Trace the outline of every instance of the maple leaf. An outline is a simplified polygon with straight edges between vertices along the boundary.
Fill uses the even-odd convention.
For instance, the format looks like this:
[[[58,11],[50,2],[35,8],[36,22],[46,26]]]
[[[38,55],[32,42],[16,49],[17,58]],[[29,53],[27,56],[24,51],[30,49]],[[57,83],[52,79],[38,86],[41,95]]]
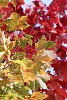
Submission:
[[[13,12],[10,17],[10,19],[6,19],[4,22],[7,26],[7,30],[10,31],[14,31],[18,29],[21,30],[25,29],[25,28],[29,27],[29,23],[28,25],[26,21],[27,20],[27,16],[22,16],[20,17],[18,13],[14,12]]]
[[[29,93],[28,93],[30,89],[26,86],[24,86],[23,82],[21,85],[19,84],[15,85],[14,83],[13,88],[13,89],[19,96],[21,98],[26,97],[24,96],[29,96]],[[20,88],[18,87],[20,86]],[[22,100],[23,100],[24,99],[22,99]]]
[[[30,84],[29,88],[33,90],[33,91],[37,91],[42,88],[47,89],[48,86],[48,90],[44,90],[49,97],[47,98],[41,98],[42,99],[41,100],[45,99],[50,100],[55,100],[57,99],[64,100],[67,96],[66,90],[67,88],[66,84],[67,80],[67,75],[66,71],[67,67],[67,61],[66,57],[67,53],[67,49],[65,45],[67,42],[67,36],[66,34],[67,30],[67,26],[66,22],[67,18],[66,15],[67,5],[67,1],[65,0],[53,0],[51,4],[50,4],[48,8],[41,0],[37,0],[33,1],[31,5],[23,5],[26,7],[25,10],[22,4],[24,4],[24,0],[10,0],[12,1],[4,0],[0,0],[0,30],[1,30],[5,31],[3,32],[0,31],[0,65],[0,74],[1,78],[0,82],[3,87],[4,88],[0,87],[0,94],[4,97],[0,98],[3,100],[7,100],[11,99],[15,100],[23,100],[23,98],[29,100],[30,100],[30,94],[28,94],[29,90],[27,86],[26,88],[23,84],[21,88],[20,82],[21,83],[27,85],[25,82],[29,83],[28,85]],[[52,66],[54,69],[55,73],[56,74],[52,76],[50,73],[50,76],[45,72],[46,68]],[[32,97],[31,100],[35,100],[40,99],[40,98],[37,93],[37,95]],[[15,87],[11,89],[11,84],[12,86],[15,85]],[[25,38],[23,41],[22,36],[26,37]],[[30,80],[32,81],[32,85],[31,87]],[[18,87],[15,83],[19,83]],[[26,81],[25,78],[23,81],[23,77],[26,77]],[[8,79],[4,80],[6,76],[8,77],[6,78]],[[4,95],[6,94],[10,94],[10,96],[8,95]],[[56,54],[53,52],[54,50],[56,53]],[[33,87],[35,87],[36,88],[34,90]],[[30,27],[28,27],[29,25],[30,23]],[[52,64],[51,66],[51,62],[52,60]],[[50,77],[51,75],[51,79],[50,81]],[[45,83],[43,82],[47,82],[47,84]],[[5,86],[10,85],[7,87]],[[56,48],[53,47],[56,46]],[[12,82],[14,81],[14,84]],[[62,87],[62,88],[59,87],[63,86]],[[42,92],[44,91],[42,90],[41,90]],[[11,91],[11,93],[8,92]],[[54,44],[56,43],[57,45]],[[17,42],[18,40],[18,44]],[[52,51],[51,49],[52,47]],[[3,74],[2,72],[3,70]],[[55,79],[56,77],[56,81]],[[35,86],[34,85],[35,82]]]
[[[36,49],[38,49],[39,50],[45,48],[43,47],[46,42],[46,38],[44,37],[42,37],[35,45]]]
[[[45,49],[54,47],[55,45],[56,44],[52,41],[48,40],[44,45]]]
[[[30,69],[26,69],[22,74],[23,74],[23,78],[24,82],[29,83],[31,82],[29,81],[33,81],[34,82],[36,78],[35,74],[31,72],[31,70]]]
[[[61,86],[59,82],[58,81],[56,82],[55,80],[51,80],[51,82],[49,81],[47,85],[48,85],[49,88],[52,92],[52,88],[54,93],[55,90],[54,98],[56,93],[57,94],[57,98],[61,99],[62,100],[63,97],[63,99],[67,98],[67,94],[65,90],[62,88],[60,88]],[[48,94],[49,94],[49,93],[48,92]],[[49,98],[50,98],[50,97],[49,96]],[[48,98],[48,100],[49,100],[49,99]]]
[[[21,60],[13,60],[11,61],[18,64],[22,67],[20,67],[21,73],[23,69],[24,70],[25,70],[30,67],[30,69],[32,65],[32,61],[28,59],[23,59]]]
[[[38,92],[34,92],[31,96],[31,98],[29,99],[34,100],[42,100],[47,98],[48,96],[45,94]]]

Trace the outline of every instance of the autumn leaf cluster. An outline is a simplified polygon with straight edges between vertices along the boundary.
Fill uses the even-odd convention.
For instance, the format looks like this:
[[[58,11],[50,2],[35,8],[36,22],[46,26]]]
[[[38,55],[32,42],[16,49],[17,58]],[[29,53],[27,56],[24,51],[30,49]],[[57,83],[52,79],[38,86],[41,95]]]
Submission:
[[[53,0],[51,4],[50,4],[48,8],[41,0],[34,0],[31,5],[26,5],[24,1],[25,0],[0,0],[0,100],[47,100],[65,100],[63,99],[67,98],[67,92],[66,94],[67,86],[66,84],[67,80],[67,72],[66,74],[67,67],[67,56],[66,58],[67,52],[67,47],[63,45],[66,44],[67,44],[67,26],[66,21],[67,17],[66,15],[67,5],[67,1],[65,0],[60,0],[62,1],[57,0]],[[53,68],[54,74],[53,76],[51,73],[51,68]],[[24,8],[25,6],[25,10]]]

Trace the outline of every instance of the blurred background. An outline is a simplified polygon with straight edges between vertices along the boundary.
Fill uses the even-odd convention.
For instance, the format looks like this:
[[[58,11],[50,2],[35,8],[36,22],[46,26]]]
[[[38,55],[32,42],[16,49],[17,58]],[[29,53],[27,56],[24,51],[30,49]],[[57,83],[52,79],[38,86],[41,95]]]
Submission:
[[[49,4],[54,0],[40,0],[43,2],[48,6],[49,6]],[[32,1],[35,1],[33,0],[24,0],[26,4],[31,4]]]

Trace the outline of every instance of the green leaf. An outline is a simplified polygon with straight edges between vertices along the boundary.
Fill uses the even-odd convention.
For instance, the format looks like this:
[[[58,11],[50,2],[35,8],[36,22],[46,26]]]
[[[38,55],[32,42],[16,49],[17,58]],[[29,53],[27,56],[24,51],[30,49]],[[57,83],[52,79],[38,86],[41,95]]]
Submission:
[[[54,47],[55,45],[56,44],[52,41],[48,40],[44,45],[44,47],[45,49]]]
[[[36,79],[35,84],[35,91],[39,91],[38,90],[40,87],[40,85]]]
[[[0,53],[0,59],[5,53],[5,51],[1,52]]]
[[[19,45],[19,46],[23,48],[26,47],[26,40],[22,40],[21,38]]]
[[[17,24],[15,20],[11,19],[7,19],[3,22],[7,25],[7,30],[11,31],[15,31],[16,29]]]
[[[17,93],[13,93],[10,91],[5,95],[3,95],[0,99],[1,100],[23,100],[23,98],[19,95]]]
[[[18,60],[21,60],[25,57],[26,53],[24,52],[16,52],[18,53],[14,54],[14,58],[13,56],[14,60],[20,59]]]
[[[19,85],[21,84],[18,84],[13,86],[13,90],[19,95],[22,97],[27,96],[29,95],[28,91],[29,93],[29,88],[23,85],[24,84]],[[19,89],[19,87],[20,87],[20,88]]]
[[[31,80],[29,85],[28,83],[28,87],[32,90],[34,91],[34,86],[35,88],[35,92],[36,91],[40,88],[40,85],[36,79],[35,81],[35,87],[34,84],[33,80],[32,82]]]
[[[29,23],[28,25],[26,21],[27,17],[28,16],[22,16],[20,17],[18,13],[14,12],[13,12],[10,17],[10,19],[6,19],[4,22],[7,26],[7,30],[10,31],[15,31],[19,29],[20,30],[27,29],[25,28],[29,27]]]
[[[32,47],[32,42],[33,42],[31,38],[32,38],[32,36],[27,34],[26,33],[26,37],[28,44],[30,44]]]
[[[32,60],[28,59],[22,59],[22,60],[26,66],[31,67],[32,63]]]

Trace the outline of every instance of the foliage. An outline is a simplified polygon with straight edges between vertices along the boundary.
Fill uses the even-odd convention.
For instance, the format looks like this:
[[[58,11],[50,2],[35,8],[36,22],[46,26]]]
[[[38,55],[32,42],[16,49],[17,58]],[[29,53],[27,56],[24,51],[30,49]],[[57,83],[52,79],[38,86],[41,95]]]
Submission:
[[[65,100],[63,99],[67,98],[67,92],[66,94],[67,87],[66,82],[67,84],[67,72],[66,74],[67,66],[67,60],[66,55],[67,49],[63,44],[67,43],[67,34],[66,36],[67,29],[67,25],[66,21],[67,17],[65,12],[67,9],[67,1],[65,0],[53,0],[51,4],[50,4],[48,8],[41,0],[34,0],[30,6],[25,4],[24,1],[25,0],[10,0],[12,1],[6,0],[0,0],[0,100],[47,100]],[[53,69],[54,67],[55,75],[53,75],[49,72],[47,72],[47,68],[48,70],[52,65]],[[26,7],[24,11],[23,6],[27,6]]]

